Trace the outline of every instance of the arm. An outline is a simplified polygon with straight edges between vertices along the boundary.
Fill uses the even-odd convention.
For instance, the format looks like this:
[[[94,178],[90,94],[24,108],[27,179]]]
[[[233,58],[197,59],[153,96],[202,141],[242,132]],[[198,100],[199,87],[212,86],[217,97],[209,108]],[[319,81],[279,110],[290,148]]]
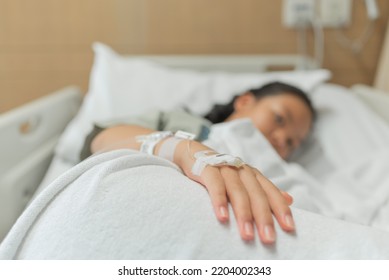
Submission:
[[[255,224],[260,238],[264,243],[273,243],[275,240],[275,234],[273,218],[273,214],[282,228],[287,231],[294,231],[294,223],[289,205],[293,199],[287,194],[282,192],[256,169],[248,165],[238,168],[227,166],[212,166],[208,165],[199,176],[194,175],[191,170],[195,160],[193,156],[197,151],[210,150],[210,148],[196,141],[192,142],[188,150],[187,140],[179,143],[174,152],[174,158],[173,162],[179,166],[187,177],[205,186],[210,196],[215,213],[219,221],[223,222],[227,222],[229,218],[227,209],[229,201],[231,203],[239,228],[241,236],[244,240],[252,240],[254,237],[254,229],[253,222]],[[91,147],[92,153],[105,150],[105,151],[123,148],[139,149],[141,144],[135,140],[135,136],[148,134],[155,131],[143,127],[130,125],[121,125],[106,129],[97,135],[92,142]],[[157,154],[164,140],[162,140],[155,146],[155,154]]]

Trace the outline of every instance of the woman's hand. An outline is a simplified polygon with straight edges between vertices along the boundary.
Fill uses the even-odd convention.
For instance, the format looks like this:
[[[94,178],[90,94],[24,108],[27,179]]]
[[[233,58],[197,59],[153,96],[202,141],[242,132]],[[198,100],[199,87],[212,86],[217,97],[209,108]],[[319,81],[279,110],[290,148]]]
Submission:
[[[239,168],[228,166],[213,166],[207,165],[198,177],[192,173],[192,167],[195,161],[193,154],[198,151],[209,150],[209,148],[197,142],[192,141],[190,151],[187,146],[187,141],[182,141],[177,147],[175,152],[174,159],[175,163],[179,165],[187,176],[205,186],[210,196],[216,216],[221,222],[225,222],[229,220],[228,209],[228,202],[231,203],[239,228],[241,237],[245,240],[253,240],[256,228],[259,236],[263,243],[269,244],[274,242],[276,238],[274,226],[273,214],[283,230],[292,232],[295,228],[291,210],[289,206],[292,202],[292,197],[285,192],[282,192],[256,169],[248,165],[244,165]]]

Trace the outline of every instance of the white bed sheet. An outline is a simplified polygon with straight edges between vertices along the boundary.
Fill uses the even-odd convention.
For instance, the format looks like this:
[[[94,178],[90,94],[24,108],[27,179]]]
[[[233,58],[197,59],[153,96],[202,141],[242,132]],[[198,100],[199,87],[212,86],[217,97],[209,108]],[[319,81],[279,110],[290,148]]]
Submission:
[[[34,198],[46,187],[62,174],[74,166],[74,164],[69,162],[65,160],[59,156],[55,155],[52,160],[48,169],[43,179],[37,189],[33,197]]]
[[[226,225],[219,223],[214,216],[207,192],[201,186],[180,173],[174,165],[164,159],[129,150],[120,150],[93,156],[65,173],[39,195],[19,219],[9,234],[0,246],[0,259],[195,259],[388,259],[389,234],[386,232],[329,218],[299,209],[293,209],[297,229],[296,233],[285,233],[277,226],[277,243],[271,246],[264,245],[256,238],[254,242],[245,242],[240,239],[235,220]]]

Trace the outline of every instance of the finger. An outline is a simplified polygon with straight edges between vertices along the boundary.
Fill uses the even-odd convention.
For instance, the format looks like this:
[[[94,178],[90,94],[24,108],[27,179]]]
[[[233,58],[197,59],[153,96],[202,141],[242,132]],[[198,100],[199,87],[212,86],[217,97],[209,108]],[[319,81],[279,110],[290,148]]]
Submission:
[[[202,174],[202,180],[204,183],[204,185],[207,189],[210,196],[211,200],[216,216],[220,222],[227,222],[229,218],[228,209],[228,203],[225,184],[223,179],[219,172],[218,168],[212,167],[207,167]]]
[[[236,169],[226,166],[220,168],[220,172],[224,179],[226,187],[228,197],[231,203],[236,219],[242,239],[247,240],[251,240],[254,238],[254,234],[253,219],[251,211],[250,202],[247,192],[242,182]]]
[[[263,189],[251,167],[246,166],[240,170],[240,175],[249,195],[250,203],[252,211],[257,228],[259,237],[263,243],[270,244],[274,242],[276,238],[275,232],[272,212],[268,200],[267,195]]]
[[[279,189],[269,180],[260,173],[261,172],[256,172],[256,176],[267,195],[268,199],[271,209],[282,229],[287,231],[291,231],[295,230],[295,226],[294,221],[291,210],[286,199],[284,197]]]
[[[292,204],[293,204],[293,197],[288,193],[284,191],[280,190],[281,194],[282,194],[286,201],[289,206]]]

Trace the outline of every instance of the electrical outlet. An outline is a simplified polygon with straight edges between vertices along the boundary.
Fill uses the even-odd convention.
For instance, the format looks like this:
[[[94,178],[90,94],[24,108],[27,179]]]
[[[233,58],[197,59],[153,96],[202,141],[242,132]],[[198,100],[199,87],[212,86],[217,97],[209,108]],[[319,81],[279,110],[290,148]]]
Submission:
[[[284,25],[291,28],[305,26],[310,24],[315,17],[315,0],[284,0],[283,5],[283,19]]]
[[[351,20],[351,16],[352,0],[320,0],[319,7],[319,14],[322,26],[327,27],[332,27],[334,28],[339,27],[343,27],[349,25]]]

